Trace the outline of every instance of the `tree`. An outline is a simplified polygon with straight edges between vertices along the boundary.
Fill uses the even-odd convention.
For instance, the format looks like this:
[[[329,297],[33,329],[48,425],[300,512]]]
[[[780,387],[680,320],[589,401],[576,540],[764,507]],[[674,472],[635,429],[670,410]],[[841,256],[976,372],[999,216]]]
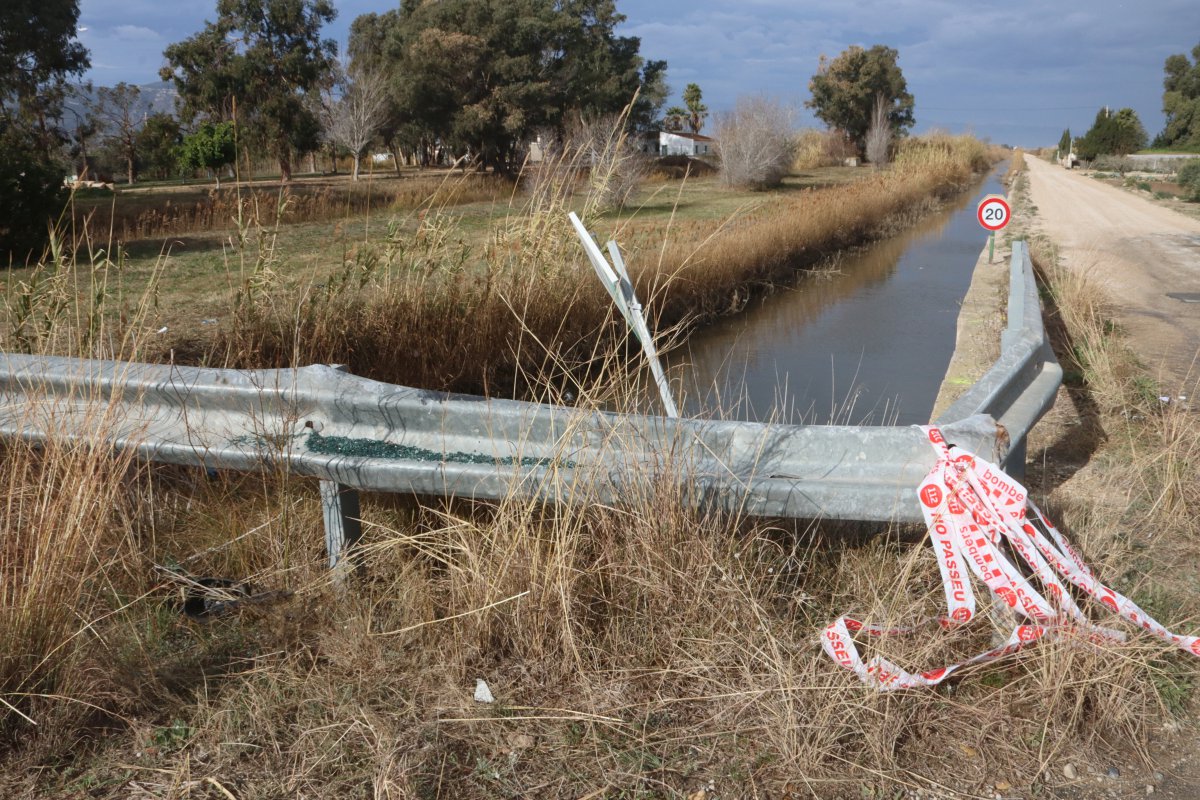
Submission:
[[[779,184],[790,168],[794,152],[792,129],[794,117],[792,110],[776,101],[761,96],[739,97],[733,112],[717,116],[716,134],[721,164],[720,178],[727,185],[743,188],[765,189]]]
[[[684,103],[683,107],[671,107],[666,113],[671,122],[670,130],[681,130],[685,124],[694,135],[699,133],[708,115],[708,107],[702,103],[702,92],[697,83],[688,83],[682,95]]]
[[[201,169],[208,170],[215,174],[218,188],[220,184],[219,169],[234,162],[236,158],[236,142],[232,123],[227,122],[219,123],[203,123],[192,133],[183,138],[179,148],[179,166],[182,171],[189,172]]]
[[[705,120],[708,115],[708,107],[702,103],[702,93],[698,84],[689,83],[683,93],[684,104],[688,111],[688,124],[692,133],[698,134],[702,128]]]
[[[894,135],[904,134],[914,123],[913,110],[914,102],[898,63],[898,50],[881,45],[876,45],[868,50],[853,45],[831,61],[822,55],[816,72],[808,86],[812,96],[805,106],[813,109],[816,116],[829,126],[844,132],[861,152],[864,148],[876,96],[881,95],[886,103],[888,124]]]
[[[32,132],[44,159],[51,159],[61,139],[52,121],[60,118],[67,75],[81,75],[90,64],[87,51],[75,38],[79,13],[78,0],[5,0],[0,5],[0,114],[13,124],[19,121],[26,130]]]
[[[1060,158],[1065,157],[1072,152],[1072,140],[1069,127],[1063,133],[1058,144],[1058,154]]]
[[[166,179],[178,173],[179,159],[179,148],[182,141],[182,135],[179,122],[172,114],[158,113],[147,117],[138,135],[137,149],[143,169],[159,179]]]
[[[169,46],[163,54],[169,64],[160,73],[164,80],[173,80],[182,100],[182,112],[189,121],[201,113],[211,121],[231,120],[236,105],[240,117],[237,123],[248,135],[277,158],[283,182],[290,180],[293,154],[317,147],[321,127],[305,95],[315,91],[333,70],[336,43],[320,37],[321,28],[337,16],[331,0],[217,0],[217,20],[189,39]]]
[[[407,1],[395,14],[384,14],[362,28],[363,36],[376,35],[373,27],[382,24],[389,28],[383,50],[405,137],[416,148],[426,153],[436,144],[470,156],[480,167],[506,171],[515,165],[518,148],[536,129],[551,128],[561,132],[571,116],[597,117],[622,110],[645,79],[658,84],[665,67],[643,70],[638,38],[617,36],[614,29],[625,18],[616,12],[614,0],[440,0],[436,2]],[[652,105],[661,86],[655,85],[647,102]]]
[[[349,151],[353,159],[352,179],[356,182],[359,178],[361,156],[376,135],[377,130],[386,119],[389,111],[389,102],[387,80],[383,73],[365,68],[352,68],[341,75],[337,85],[341,95],[325,103],[326,133],[330,140]]]
[[[122,82],[111,88],[103,87],[98,88],[95,113],[108,133],[106,139],[126,164],[127,182],[132,185],[135,181],[137,172],[139,135],[147,117],[140,104],[141,90],[136,86]]]
[[[647,131],[658,127],[658,114],[670,93],[666,79],[667,61],[654,59],[645,61],[641,71],[641,85],[629,115],[629,123],[634,131]]]
[[[36,258],[47,241],[49,228],[54,216],[63,209],[64,193],[62,165],[44,158],[34,132],[0,118],[0,252],[16,263],[25,263],[31,256]]]
[[[1164,67],[1165,76],[1164,80],[1163,111],[1166,118],[1166,125],[1154,142],[1155,147],[1200,151],[1200,43],[1192,51],[1192,62],[1183,54],[1171,55],[1166,59]]]
[[[81,112],[64,105],[64,110],[70,113],[70,119],[63,119],[63,124],[67,131],[70,155],[74,163],[75,174],[80,176],[91,174],[92,166],[89,146],[93,138],[99,133],[101,126],[100,121],[90,103],[84,101]],[[89,92],[92,88],[90,82],[85,86]]]
[[[682,131],[686,123],[687,117],[686,109],[678,106],[672,106],[666,110],[664,115],[663,126],[666,130],[674,132]]]
[[[59,161],[59,150],[65,138],[54,121],[60,119],[67,75],[80,75],[90,65],[87,51],[75,38],[79,13],[78,0],[5,0],[0,3],[0,252],[22,262],[31,254],[38,254],[48,238],[48,220],[63,205],[63,179],[68,167]]]
[[[400,11],[390,11],[383,14],[370,13],[361,15],[352,22],[348,48],[351,68],[386,76],[390,63],[384,52]],[[409,128],[406,116],[398,104],[390,79],[384,93],[385,107],[382,119],[376,127],[381,142],[393,156],[393,164],[398,176],[400,172],[402,143]]]
[[[1145,147],[1147,139],[1145,130],[1135,112],[1129,108],[1124,108],[1114,112],[1106,107],[1099,110],[1090,130],[1075,143],[1075,152],[1082,159],[1090,161],[1101,155],[1114,155],[1123,156]]]

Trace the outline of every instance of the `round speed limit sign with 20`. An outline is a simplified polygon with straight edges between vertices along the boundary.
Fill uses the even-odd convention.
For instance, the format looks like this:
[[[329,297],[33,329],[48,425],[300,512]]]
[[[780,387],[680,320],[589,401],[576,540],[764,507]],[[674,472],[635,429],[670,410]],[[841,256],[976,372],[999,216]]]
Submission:
[[[1011,208],[1003,197],[993,195],[984,198],[980,203],[977,210],[977,219],[982,227],[993,232],[1003,229],[1008,223],[1011,216]]]

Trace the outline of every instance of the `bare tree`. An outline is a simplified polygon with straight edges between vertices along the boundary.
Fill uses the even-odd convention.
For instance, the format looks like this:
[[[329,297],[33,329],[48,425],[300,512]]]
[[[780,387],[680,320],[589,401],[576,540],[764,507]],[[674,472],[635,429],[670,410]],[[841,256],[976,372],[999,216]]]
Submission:
[[[146,118],[145,110],[140,107],[141,90],[136,86],[122,82],[111,88],[103,87],[99,88],[95,111],[108,135],[105,139],[112,144],[126,163],[128,184],[133,184],[136,177],[139,133],[144,125]]]
[[[761,189],[778,185],[790,169],[794,151],[793,121],[794,111],[781,103],[763,96],[740,97],[732,112],[718,116],[716,130],[717,148],[721,161],[721,179],[727,185],[746,188]]]
[[[359,180],[361,157],[375,136],[380,126],[388,119],[388,83],[384,74],[380,71],[351,68],[344,73],[338,83],[341,95],[326,102],[326,132],[329,139],[349,151],[353,158],[353,180]]]
[[[578,117],[568,124],[563,139],[550,129],[540,137],[543,149],[541,162],[528,165],[523,175],[523,185],[534,197],[559,198],[564,199],[584,191],[587,209],[620,210],[628,205],[650,172],[651,159],[639,149],[637,136],[627,129],[629,107],[622,113],[591,117]]]
[[[889,117],[890,105],[882,93],[876,93],[870,123],[865,138],[865,158],[878,169],[884,167],[888,162],[889,149],[892,141],[892,130]]]
[[[579,157],[579,163],[587,168],[590,197],[598,208],[621,210],[630,202],[650,172],[650,159],[638,148],[638,138],[627,128],[628,106],[621,115],[607,115],[593,119],[582,119],[567,133]]]

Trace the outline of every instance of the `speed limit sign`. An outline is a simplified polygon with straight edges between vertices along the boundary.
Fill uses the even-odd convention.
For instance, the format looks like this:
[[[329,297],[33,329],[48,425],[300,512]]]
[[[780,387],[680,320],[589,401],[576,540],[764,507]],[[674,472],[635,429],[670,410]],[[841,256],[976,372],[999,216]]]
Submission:
[[[1003,197],[993,195],[984,198],[980,203],[977,209],[977,218],[981,226],[987,230],[993,232],[1003,229],[1008,223],[1011,216],[1011,210],[1009,205]]]

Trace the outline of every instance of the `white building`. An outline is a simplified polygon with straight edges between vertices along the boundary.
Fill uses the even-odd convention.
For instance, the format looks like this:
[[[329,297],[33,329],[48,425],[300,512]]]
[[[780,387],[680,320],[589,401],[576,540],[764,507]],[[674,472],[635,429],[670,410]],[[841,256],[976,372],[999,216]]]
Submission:
[[[660,156],[680,156],[701,157],[715,155],[716,140],[706,136],[698,134],[679,132],[660,131],[656,134],[650,133],[645,135],[642,141],[642,152]]]

